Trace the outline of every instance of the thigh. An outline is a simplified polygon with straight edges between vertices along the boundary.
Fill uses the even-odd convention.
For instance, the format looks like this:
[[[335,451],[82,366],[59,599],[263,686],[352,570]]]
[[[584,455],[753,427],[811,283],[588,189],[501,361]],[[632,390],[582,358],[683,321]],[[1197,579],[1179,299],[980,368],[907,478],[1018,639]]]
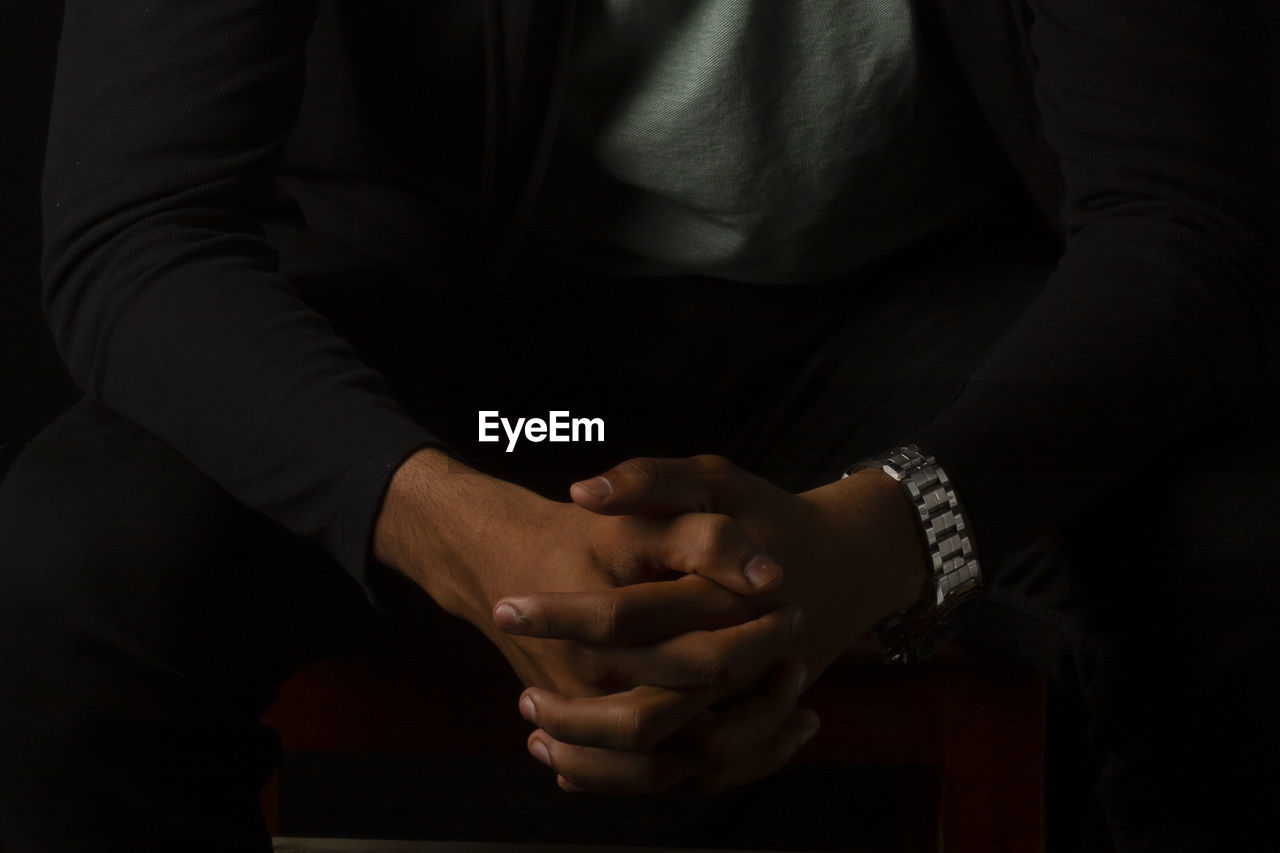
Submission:
[[[1090,737],[1100,757],[1099,792],[1124,849],[1213,850],[1258,837],[1280,796],[1273,770],[1280,762],[1280,687],[1273,664],[1280,647],[1280,528],[1275,521],[1280,470],[1280,424],[1259,405],[1224,415],[1178,441],[1176,453],[1153,461],[1125,486],[1073,525],[1067,540],[1085,587],[1089,653],[1081,669],[1083,698],[1090,715]]]
[[[33,439],[20,454],[0,488],[0,580],[10,593],[2,597],[6,607],[58,611],[91,631],[113,636],[112,644],[128,640],[140,654],[165,650],[166,664],[227,676],[229,687],[246,680],[215,663],[232,651],[253,649],[256,669],[286,665],[259,652],[291,632],[319,628],[320,611],[310,605],[329,600],[334,618],[360,620],[359,590],[318,547],[240,505],[174,449],[147,431],[84,397]]]
[[[0,839],[24,849],[155,849],[178,843],[247,850],[265,839],[255,798],[275,759],[275,736],[257,723],[287,670],[350,622],[346,615],[367,610],[358,588],[319,550],[239,505],[166,444],[87,398],[74,405],[27,445],[0,486],[0,730]]]
[[[748,468],[794,490],[810,488],[839,478],[844,470],[859,459],[892,449],[935,418],[952,402],[991,346],[1011,327],[1042,288],[1052,268],[1052,251],[1040,243],[997,238],[979,231],[935,237],[852,278],[844,284],[846,293],[828,303],[821,326],[815,317],[799,357],[773,377],[774,385],[765,389],[765,406],[742,440],[740,454]]]

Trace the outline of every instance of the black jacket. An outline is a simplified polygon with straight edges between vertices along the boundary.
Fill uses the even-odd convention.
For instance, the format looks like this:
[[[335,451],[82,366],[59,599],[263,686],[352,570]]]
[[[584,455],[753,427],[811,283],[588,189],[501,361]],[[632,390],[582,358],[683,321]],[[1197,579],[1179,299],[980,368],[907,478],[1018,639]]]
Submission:
[[[243,503],[322,543],[359,579],[369,570],[371,526],[392,470],[410,453],[434,439],[390,399],[383,384],[291,289],[264,226],[290,194],[313,218],[324,219],[326,197],[371,192],[403,222],[479,223],[487,259],[502,261],[526,216],[552,134],[573,3],[568,0],[359,0],[67,0],[44,183],[46,312],[63,358],[83,391],[165,439]],[[935,0],[921,12],[947,44],[1022,183],[1062,242],[1061,260],[1039,299],[994,348],[948,410],[916,437],[950,471],[975,523],[979,552],[993,565],[1009,548],[1045,533],[1092,502],[1188,430],[1254,394],[1270,394],[1280,320],[1280,218],[1274,21],[1263,0]],[[390,236],[388,255],[418,274],[430,274],[430,259],[405,257],[415,238]]]

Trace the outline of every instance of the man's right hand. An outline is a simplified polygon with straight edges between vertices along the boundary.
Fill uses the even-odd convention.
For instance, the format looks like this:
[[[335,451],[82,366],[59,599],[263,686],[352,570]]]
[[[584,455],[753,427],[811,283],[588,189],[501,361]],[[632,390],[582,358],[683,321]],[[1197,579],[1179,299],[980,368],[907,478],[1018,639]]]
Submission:
[[[689,691],[680,711],[692,717],[718,699],[750,690],[790,654],[798,613],[795,608],[776,609],[767,594],[781,582],[781,569],[728,520],[706,514],[651,518],[595,515],[573,504],[551,501],[513,484],[482,474],[432,448],[415,453],[396,471],[376,525],[374,556],[418,583],[445,610],[476,625],[499,648],[526,685],[544,687],[566,696],[595,696],[644,685]],[[587,640],[546,640],[506,633],[524,622],[541,623],[549,616],[524,596],[534,593],[585,593],[600,594],[589,624],[566,632]]]

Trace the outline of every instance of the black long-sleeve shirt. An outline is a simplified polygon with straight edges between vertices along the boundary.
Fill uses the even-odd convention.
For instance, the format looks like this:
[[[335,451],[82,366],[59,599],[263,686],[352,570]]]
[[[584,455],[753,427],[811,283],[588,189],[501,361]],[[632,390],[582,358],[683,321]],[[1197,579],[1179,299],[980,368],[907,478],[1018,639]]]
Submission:
[[[319,3],[309,0],[67,0],[44,183],[46,312],[64,360],[83,391],[166,440],[241,501],[303,535],[317,538],[359,580],[370,568],[370,537],[381,498],[396,464],[435,438],[396,405],[381,381],[291,288],[262,229],[281,193],[281,175],[326,176],[438,199],[456,198],[434,180],[443,170],[484,181],[493,207],[519,221],[549,99],[536,94],[556,84],[554,39],[564,1],[486,0],[487,27],[476,4]],[[976,527],[979,554],[993,566],[1008,548],[1044,533],[1096,499],[1178,435],[1251,395],[1272,393],[1280,301],[1280,179],[1277,167],[1275,36],[1259,2],[1052,0],[940,2],[922,13],[938,21],[982,109],[1034,200],[1059,223],[1064,253],[1042,295],[988,355],[955,402],[915,439],[949,471]],[[318,11],[326,33],[340,33],[352,74],[307,60],[306,45]],[[326,85],[338,101],[309,101]]]

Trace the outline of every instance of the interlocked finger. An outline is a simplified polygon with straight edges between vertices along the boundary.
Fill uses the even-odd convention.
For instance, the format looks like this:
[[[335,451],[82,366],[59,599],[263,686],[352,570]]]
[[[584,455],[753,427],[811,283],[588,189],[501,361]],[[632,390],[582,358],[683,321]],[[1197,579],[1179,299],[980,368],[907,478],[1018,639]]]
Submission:
[[[707,713],[683,705],[668,691],[648,691],[592,700],[566,700],[556,708],[546,703],[549,697],[539,691],[540,721],[553,719],[563,737],[555,737],[545,726],[530,736],[529,751],[555,771],[564,790],[622,794],[653,794],[676,789],[710,793],[759,779],[783,767],[817,730],[817,717],[812,712],[795,710],[795,702],[804,679],[803,666],[785,663],[771,674],[764,691],[716,715],[714,722],[706,726],[699,725]],[[638,707],[648,702],[670,723],[681,717],[695,721],[689,726],[705,729],[695,740],[672,737],[651,744],[652,736],[639,739],[609,731],[608,719],[628,702]],[[580,730],[581,720],[565,723],[566,718],[579,713],[595,719]],[[585,737],[592,740],[590,745],[571,740]]]
[[[743,595],[759,594],[776,588],[782,580],[783,570],[772,557],[764,553],[747,535],[738,522],[729,516],[716,513],[686,513],[672,519],[663,537],[656,543],[662,565],[670,570],[688,574],[698,574]]]
[[[649,646],[579,648],[581,669],[594,672],[600,685],[628,687],[646,685],[679,689],[711,688],[733,693],[754,686],[778,663],[789,656],[795,647],[801,621],[800,609],[795,605],[766,613],[758,619],[719,630],[689,632]]]
[[[686,458],[635,458],[624,461],[595,479],[576,483],[570,488],[573,500],[595,512],[614,515],[666,515],[683,512],[732,511],[745,473],[727,460],[715,456],[702,455]]]
[[[750,782],[771,774],[785,765],[816,731],[818,718],[810,711],[796,711],[795,705],[805,678],[804,667],[794,664],[780,666],[771,677],[766,691],[722,712],[709,732],[701,741],[701,750],[705,759],[702,771],[694,775],[692,786],[702,793],[710,793]]]
[[[594,546],[598,558],[619,586],[658,579],[672,572],[701,575],[741,595],[756,595],[775,589],[782,580],[782,568],[754,542],[736,519],[722,513],[688,511],[658,517],[628,516],[600,521],[600,540]]]
[[[540,728],[529,736],[528,749],[533,756],[550,767],[572,787],[599,793],[618,794],[660,794],[689,779],[697,771],[696,755],[657,750],[633,752],[572,745],[557,741]]]
[[[549,593],[504,598],[495,606],[494,621],[507,632],[529,636],[568,639],[587,643],[627,645],[649,643],[691,631],[726,628],[759,617],[769,606],[766,601],[742,597],[704,578],[689,576],[673,580],[630,585],[611,590],[568,593]]]
[[[643,685],[624,692],[589,698],[567,698],[549,691],[531,688],[521,696],[520,705],[521,714],[561,743],[625,751],[648,750],[697,719],[720,694],[713,691],[675,691]]]

